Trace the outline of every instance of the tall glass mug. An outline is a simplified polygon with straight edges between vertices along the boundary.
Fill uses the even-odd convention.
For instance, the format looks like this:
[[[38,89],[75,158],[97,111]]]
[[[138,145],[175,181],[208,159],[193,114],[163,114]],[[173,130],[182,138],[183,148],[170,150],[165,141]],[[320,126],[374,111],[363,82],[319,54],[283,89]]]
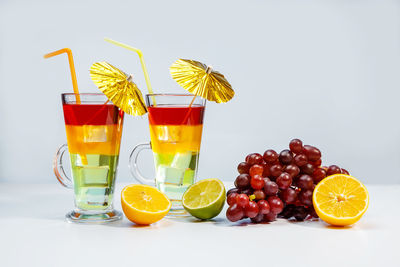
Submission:
[[[62,94],[62,98],[67,140],[68,145],[64,144],[58,150],[54,160],[53,166],[56,177],[62,185],[68,188],[74,188],[75,198],[75,209],[66,215],[68,221],[79,222],[99,222],[114,221],[122,218],[122,213],[113,209],[113,196],[118,162],[124,115],[123,111],[108,101],[104,94]],[[67,176],[63,167],[63,156],[68,147],[71,165],[72,179]]]
[[[154,185],[169,197],[172,203],[170,215],[183,215],[184,211],[182,205],[182,196],[186,189],[195,182],[197,173],[205,107],[206,101],[202,98],[187,94],[178,95],[174,94],[151,94],[146,96],[146,103],[148,107],[148,113],[151,143],[139,144],[134,148],[130,156],[130,169],[132,174],[139,182],[147,184]],[[137,162],[139,153],[144,149],[151,149],[153,153],[155,172],[155,179],[149,179],[142,176],[138,168]]]

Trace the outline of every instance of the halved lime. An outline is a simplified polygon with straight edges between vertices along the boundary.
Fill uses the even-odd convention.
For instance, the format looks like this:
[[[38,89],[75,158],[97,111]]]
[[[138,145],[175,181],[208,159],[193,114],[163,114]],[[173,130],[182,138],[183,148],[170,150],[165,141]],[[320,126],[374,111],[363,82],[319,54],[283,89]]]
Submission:
[[[218,215],[221,211],[224,205],[226,197],[225,195],[226,193],[224,185],[220,180],[216,179],[204,179],[194,184],[187,189],[183,196],[182,201],[183,206],[185,210],[195,217],[203,220],[210,219]]]

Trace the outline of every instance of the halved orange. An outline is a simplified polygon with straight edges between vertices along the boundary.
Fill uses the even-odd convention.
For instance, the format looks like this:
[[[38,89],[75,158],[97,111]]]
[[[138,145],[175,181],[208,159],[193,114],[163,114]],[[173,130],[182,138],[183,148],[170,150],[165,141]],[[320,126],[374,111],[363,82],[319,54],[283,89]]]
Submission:
[[[136,185],[129,185],[124,188],[121,193],[121,203],[123,211],[126,217],[131,221],[137,224],[142,224],[146,225],[151,224],[160,220],[168,213],[171,207],[171,203],[167,196],[156,188],[148,185],[134,184]]]
[[[368,208],[369,202],[369,195],[365,186],[357,179],[349,175],[339,174],[335,174],[324,179],[315,187],[313,195],[313,204],[316,212],[322,220],[330,224],[338,226],[344,226],[353,224],[358,221]]]

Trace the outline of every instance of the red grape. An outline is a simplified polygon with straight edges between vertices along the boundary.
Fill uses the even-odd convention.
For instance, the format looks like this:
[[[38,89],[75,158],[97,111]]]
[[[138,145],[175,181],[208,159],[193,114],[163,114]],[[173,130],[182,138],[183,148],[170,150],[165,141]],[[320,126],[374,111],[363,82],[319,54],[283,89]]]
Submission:
[[[315,167],[320,167],[322,163],[322,160],[320,159],[318,160],[310,163]]]
[[[248,163],[250,158],[254,153],[250,153],[252,154],[248,154],[245,159],[245,162]]]
[[[250,186],[250,179],[251,179],[250,175],[246,174],[240,174],[236,179],[234,183],[237,188],[242,189],[246,188]]]
[[[299,154],[294,157],[294,162],[298,167],[302,167],[304,165],[308,163],[308,161],[307,157],[303,154]]]
[[[270,211],[275,214],[278,214],[283,210],[284,204],[280,198],[276,196],[271,196],[268,198],[268,202],[270,207]]]
[[[269,204],[267,200],[260,200],[259,202],[258,200],[259,212],[261,214],[268,214],[270,212],[270,208]]]
[[[297,219],[295,220],[302,221],[303,221],[307,215],[307,209],[306,211],[305,207],[301,206],[296,206],[293,211],[293,216]]]
[[[272,212],[269,213],[264,215],[264,221],[269,222],[275,221],[277,216],[278,215]]]
[[[319,168],[315,169],[312,175],[313,181],[316,185],[317,184],[323,179],[326,177],[326,171],[322,168]]]
[[[253,189],[251,188],[247,188],[245,189],[241,189],[240,192],[241,194],[245,194],[249,196],[249,195],[253,194]]]
[[[293,164],[289,164],[291,165],[287,165],[284,170],[287,173],[292,177],[296,177],[300,172],[300,171],[299,167]]]
[[[271,149],[270,150],[266,150],[264,153],[263,157],[266,163],[270,163],[270,164],[274,163],[278,160],[278,156],[277,152]]]
[[[237,203],[237,198],[239,194],[234,192],[234,193],[229,194],[227,198],[227,202],[229,206],[231,206],[236,203]]]
[[[336,165],[331,165],[330,167],[329,165],[327,172],[327,176],[329,176],[335,174],[340,174],[341,172],[341,168]]]
[[[303,151],[304,153],[310,161],[316,161],[320,159],[321,158],[321,154],[320,150],[313,146],[308,145],[304,145],[303,147]]]
[[[285,203],[294,203],[297,199],[297,193],[295,189],[291,188],[287,188],[286,190],[283,190],[281,195],[282,199]]]
[[[311,163],[308,163],[304,165],[300,168],[302,173],[305,174],[312,175],[314,171],[315,168],[314,167]]]
[[[246,161],[248,164],[252,165],[256,164],[260,164],[261,163],[263,158],[262,157],[259,153],[254,153],[249,156],[248,157]]]
[[[226,212],[226,215],[227,219],[233,222],[235,222],[241,220],[244,216],[244,212],[242,208],[241,208],[236,204],[234,204],[228,208]]]
[[[246,205],[245,212],[245,216],[250,217],[248,218],[253,218],[257,216],[259,212],[259,208],[256,202],[252,201],[251,200],[247,206]]]
[[[235,188],[231,188],[231,189],[227,191],[226,196],[228,196],[232,193],[239,193],[239,189]]]
[[[261,175],[256,175],[252,177],[250,183],[252,188],[256,190],[258,189],[262,189],[264,186],[264,180]]]
[[[286,205],[282,212],[279,215],[279,217],[288,219],[292,217],[293,216],[293,212],[295,207],[295,205],[289,204],[290,205]]]
[[[281,153],[279,155],[279,160],[282,164],[287,165],[291,163],[293,159],[293,155],[291,151],[286,149],[286,150],[281,151]]]
[[[249,204],[249,197],[245,194],[242,193],[238,195],[236,199],[236,202],[239,207],[244,208]]]
[[[313,185],[313,180],[309,175],[305,174],[302,174],[297,180],[297,185],[302,189],[306,189],[304,190],[311,189],[312,189]]]
[[[342,168],[341,167],[341,172],[342,174],[346,174],[349,175],[349,173],[346,169]]]
[[[240,174],[247,174],[249,173],[250,165],[246,162],[242,162],[238,165],[237,169]]]
[[[263,221],[264,217],[264,215],[260,213],[256,216],[257,217],[251,218],[251,221],[254,223],[261,223]]]
[[[245,158],[245,162],[248,162],[249,157],[254,153],[252,153],[248,154]]]
[[[259,164],[263,167],[263,171],[262,175],[263,177],[267,177],[270,176],[270,165],[268,164],[263,160],[261,164]]]
[[[255,200],[260,200],[265,199],[266,196],[264,191],[262,190],[255,190],[253,194],[254,194],[255,198]]]
[[[302,190],[299,195],[299,199],[301,202],[302,203],[307,206],[312,206],[312,198],[313,192],[310,190]]]
[[[272,181],[268,181],[264,183],[264,190],[265,194],[270,196],[272,195],[276,195],[278,193],[279,189],[278,185],[274,182]]]
[[[294,139],[290,141],[289,146],[290,150],[294,153],[298,154],[302,152],[303,150],[303,145],[301,140],[297,139]]]
[[[307,210],[307,211],[312,217],[317,218],[319,217],[315,211],[315,209],[311,206],[309,206]]]
[[[249,173],[251,177],[254,177],[256,175],[260,175],[260,177],[263,173],[263,167],[261,165],[257,164],[256,164],[252,166],[251,166],[249,170]]]
[[[270,169],[270,173],[273,177],[277,177],[281,174],[283,169],[281,165],[279,164],[275,164],[271,166]]]
[[[290,175],[288,173],[284,172],[276,179],[276,184],[278,185],[279,189],[287,189],[292,183],[292,179]]]

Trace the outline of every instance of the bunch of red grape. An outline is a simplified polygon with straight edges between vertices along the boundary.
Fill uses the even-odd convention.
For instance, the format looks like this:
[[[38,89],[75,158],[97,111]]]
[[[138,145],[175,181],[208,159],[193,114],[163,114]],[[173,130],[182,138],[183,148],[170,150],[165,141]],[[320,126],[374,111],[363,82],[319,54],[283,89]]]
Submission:
[[[313,207],[312,198],[314,188],[321,180],[328,176],[339,173],[348,174],[347,170],[341,168],[336,165],[332,165],[328,167],[321,167],[321,153],[319,149],[313,146],[307,145],[303,145],[302,141],[298,139],[292,139],[289,145],[290,150],[286,149],[278,153],[271,149],[265,151],[263,155],[256,153],[249,154],[244,161],[240,163],[237,168],[240,175],[234,180],[235,188],[230,189],[227,193],[227,202],[229,206],[226,213],[227,219],[233,222],[246,218],[250,218],[252,222],[256,223],[273,221],[278,217],[300,221],[307,218],[318,217]]]

